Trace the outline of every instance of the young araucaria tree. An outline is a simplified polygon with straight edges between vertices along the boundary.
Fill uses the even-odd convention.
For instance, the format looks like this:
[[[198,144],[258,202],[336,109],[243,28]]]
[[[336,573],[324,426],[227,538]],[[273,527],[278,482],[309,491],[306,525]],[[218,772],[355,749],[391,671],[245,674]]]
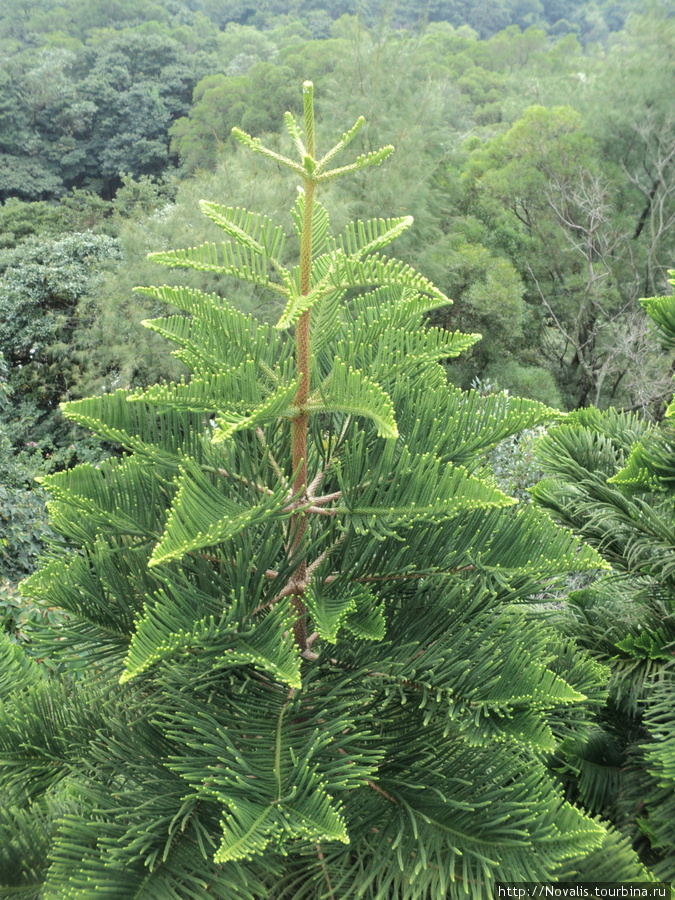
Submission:
[[[215,295],[169,286],[141,290],[183,312],[145,324],[176,343],[190,379],[66,404],[65,415],[123,449],[116,458],[49,477],[52,524],[61,541],[23,591],[64,611],[63,625],[32,650],[59,656],[68,678],[47,680],[38,663],[10,644],[3,649],[0,720],[2,867],[6,884],[23,897],[129,900],[420,898],[492,896],[495,880],[638,878],[643,872],[625,841],[566,802],[545,762],[560,740],[585,728],[585,705],[603,702],[604,669],[546,630],[529,599],[571,569],[597,568],[603,561],[530,505],[519,511],[481,470],[485,453],[503,438],[550,418],[552,412],[533,402],[463,393],[447,385],[443,364],[478,338],[425,327],[425,313],[449,301],[426,278],[381,252],[412,223],[409,217],[354,223],[336,237],[316,193],[326,181],[384,162],[390,146],[335,168],[333,160],[357,135],[362,119],[322,158],[315,149],[312,84],[304,84],[304,130],[286,116],[300,162],[285,158],[240,131],[234,133],[249,148],[288,169],[302,184],[293,213],[300,249],[298,265],[288,264],[284,231],[262,215],[203,202],[203,212],[224,231],[224,243],[152,255],[157,262],[235,277],[277,295],[285,304],[276,328],[256,324]]]

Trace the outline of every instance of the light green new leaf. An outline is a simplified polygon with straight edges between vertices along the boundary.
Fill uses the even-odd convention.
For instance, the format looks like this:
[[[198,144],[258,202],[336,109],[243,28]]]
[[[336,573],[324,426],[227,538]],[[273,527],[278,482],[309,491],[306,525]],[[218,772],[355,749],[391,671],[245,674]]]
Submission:
[[[357,120],[352,128],[343,134],[341,138],[336,145],[327,152],[319,161],[317,167],[318,171],[322,172],[326,165],[343,149],[348,146],[361,128],[365,122],[365,118],[361,115]]]
[[[294,117],[291,112],[287,111],[284,116],[287,129],[296,146],[300,156],[303,157],[306,155],[307,151],[303,141],[300,129]]]
[[[332,242],[335,249],[339,249],[353,260],[358,260],[370,254],[377,252],[387,246],[412,225],[414,221],[412,215],[390,219],[379,219],[351,222],[342,234]]]
[[[212,443],[217,445],[227,440],[236,432],[260,426],[283,416],[288,417],[292,416],[294,411],[291,405],[299,387],[300,379],[298,378],[274,392],[266,401],[254,409],[247,415],[238,414],[234,412],[220,411],[215,421],[217,428],[213,435]]]
[[[302,801],[295,804],[288,802],[267,805],[241,800],[231,803],[228,817],[222,821],[223,838],[213,860],[220,863],[241,859],[252,859],[263,852],[272,841],[276,842],[283,837],[297,840],[350,842],[341,814],[334,807],[330,798],[316,783],[312,792],[302,797]]]
[[[273,151],[265,147],[259,138],[254,138],[239,128],[235,127],[232,130],[232,134],[238,141],[246,146],[254,152],[259,153],[290,169],[304,177],[306,173],[303,167],[284,156]]]
[[[337,337],[341,327],[340,314],[343,304],[345,293],[336,291],[326,295],[314,306],[312,315],[311,348],[311,354],[314,358],[329,344]]]
[[[361,640],[381,640],[384,636],[386,628],[382,605],[366,585],[343,583],[334,587],[316,582],[305,597],[305,602],[312,617],[312,626],[322,639],[335,645],[342,627]]]
[[[334,644],[336,642],[339,631],[350,612],[356,612],[356,597],[350,592],[346,586],[341,590],[332,590],[328,587],[322,588],[318,585],[312,585],[305,596],[305,603],[312,618],[313,627],[322,639]]]
[[[151,253],[146,257],[153,262],[173,268],[190,268],[198,271],[231,276],[254,285],[272,290],[285,296],[289,292],[284,285],[271,280],[268,271],[268,257],[253,249],[245,243],[230,243],[222,242],[219,249],[215,243],[205,243],[197,247]],[[282,278],[285,271],[281,266],[277,267]]]
[[[262,853],[278,835],[280,830],[277,821],[277,809],[274,805],[256,803],[243,800],[230,801],[228,817],[221,822],[223,837],[214,857],[214,862],[220,864],[240,859],[249,860]]]
[[[384,606],[375,596],[371,590],[364,585],[353,585],[352,589],[355,602],[355,608],[349,611],[345,620],[345,626],[350,633],[360,640],[379,641],[384,638],[386,631],[386,624],[384,616]]]
[[[260,214],[255,214],[245,209],[228,207],[201,199],[199,206],[203,213],[238,243],[276,262],[282,255],[286,236],[281,225],[276,227],[267,216]]]
[[[359,156],[354,163],[332,170],[325,172],[322,171],[318,178],[321,181],[327,181],[344,174],[359,171],[365,168],[381,164],[386,159],[394,152],[394,147],[389,145],[379,150],[375,151]]]
[[[315,782],[311,791],[294,803],[290,802],[283,804],[284,822],[286,829],[293,838],[302,838],[312,841],[336,841],[346,844],[350,842],[345,823],[332,798],[321,788],[320,784]]]

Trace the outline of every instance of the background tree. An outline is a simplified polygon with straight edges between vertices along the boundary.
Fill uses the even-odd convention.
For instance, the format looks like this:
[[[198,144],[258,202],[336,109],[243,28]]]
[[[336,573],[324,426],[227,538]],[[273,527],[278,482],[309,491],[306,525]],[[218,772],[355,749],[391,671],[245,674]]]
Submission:
[[[619,168],[625,177],[621,205],[634,254],[639,261],[638,270],[642,297],[663,292],[667,287],[667,269],[673,256],[672,218],[675,201],[673,194],[673,169],[670,161],[673,143],[673,123],[669,100],[674,86],[673,67],[673,22],[666,9],[654,6],[648,15],[633,16],[624,31],[612,38],[605,64],[596,71],[584,103],[588,126],[598,141],[604,158]],[[605,112],[599,116],[589,115],[590,109],[598,107],[601,96],[606,100]],[[652,59],[652,65],[646,66],[647,58]]]
[[[662,363],[639,326],[642,318],[637,300],[641,284],[639,257],[634,256],[623,217],[615,215],[615,207],[621,204],[620,191],[610,172],[603,167],[593,140],[586,134],[580,116],[569,108],[532,107],[504,136],[495,139],[475,151],[467,169],[469,196],[476,196],[478,215],[484,222],[495,216],[498,224],[492,243],[511,252],[518,245],[522,276],[528,286],[531,321],[539,322],[540,336],[532,342],[555,375],[566,403],[573,406],[602,405],[612,402],[638,408],[660,403],[667,388],[661,380],[654,379],[656,394],[645,397],[641,387],[645,370],[662,368]]]
[[[113,35],[111,39],[73,50],[55,47],[28,50],[7,59],[3,67],[8,90],[4,105],[5,128],[0,148],[5,162],[0,188],[0,199],[15,195],[24,199],[56,199],[70,187],[95,189],[109,198],[121,184],[121,173],[160,176],[170,165],[168,128],[175,119],[187,112],[193,87],[202,75],[213,68],[207,54],[200,50],[190,53],[173,37],[132,32]]]
[[[120,257],[119,246],[112,237],[84,233],[48,240],[29,239],[4,255],[4,269],[0,290],[0,352],[10,365],[8,383],[11,389],[10,406],[4,413],[5,423],[11,423],[11,439],[16,444],[45,442],[52,447],[57,442],[54,425],[60,401],[76,391],[87,361],[79,355],[73,336],[78,302],[90,287],[98,264]]]

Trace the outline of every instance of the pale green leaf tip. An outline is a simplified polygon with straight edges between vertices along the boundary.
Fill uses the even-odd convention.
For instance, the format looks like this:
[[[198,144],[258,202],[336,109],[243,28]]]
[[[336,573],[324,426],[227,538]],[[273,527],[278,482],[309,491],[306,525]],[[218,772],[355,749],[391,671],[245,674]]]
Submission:
[[[241,142],[246,144],[253,145],[253,144],[260,143],[259,139],[254,138],[245,132],[241,129],[235,126],[233,127],[231,132],[234,137]]]

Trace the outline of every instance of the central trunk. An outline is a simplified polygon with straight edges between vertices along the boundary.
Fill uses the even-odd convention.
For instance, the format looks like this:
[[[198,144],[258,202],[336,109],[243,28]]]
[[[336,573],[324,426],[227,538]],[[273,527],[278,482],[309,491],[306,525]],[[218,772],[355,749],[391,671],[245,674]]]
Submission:
[[[298,414],[292,421],[292,457],[294,477],[292,488],[293,500],[301,499],[306,490],[308,482],[307,450],[308,416],[306,407],[310,386],[310,329],[311,311],[307,310],[300,316],[296,328],[296,360],[300,383],[295,399]],[[306,297],[311,289],[312,245],[312,226],[315,184],[311,178],[305,178],[304,189],[304,210],[300,243],[300,293]],[[293,588],[292,603],[296,616],[294,627],[295,641],[301,651],[307,650],[306,608],[303,598],[307,587],[306,560],[304,555],[295,561],[296,565],[293,577]],[[304,100],[304,120],[307,156],[315,160],[313,107],[311,86],[305,85]],[[289,554],[293,560],[302,546],[307,527],[306,512],[298,512],[291,518],[291,542]]]

